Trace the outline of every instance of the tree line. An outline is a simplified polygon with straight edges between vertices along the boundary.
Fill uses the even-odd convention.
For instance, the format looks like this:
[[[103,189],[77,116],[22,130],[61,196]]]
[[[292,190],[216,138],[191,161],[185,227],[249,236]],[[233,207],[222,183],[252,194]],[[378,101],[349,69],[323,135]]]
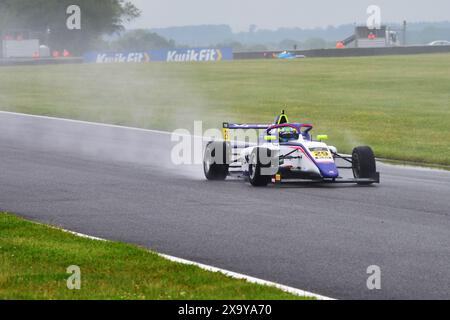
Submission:
[[[94,47],[101,41],[104,34],[113,34],[124,30],[125,24],[140,16],[140,10],[130,2],[125,0],[32,0],[0,0],[0,30],[3,36],[8,33],[18,34],[21,32],[28,33],[32,32],[34,37],[38,36],[42,42],[57,50],[67,49],[77,54]],[[67,8],[72,5],[78,5],[81,10],[81,28],[77,30],[69,30],[66,23],[68,18]]]

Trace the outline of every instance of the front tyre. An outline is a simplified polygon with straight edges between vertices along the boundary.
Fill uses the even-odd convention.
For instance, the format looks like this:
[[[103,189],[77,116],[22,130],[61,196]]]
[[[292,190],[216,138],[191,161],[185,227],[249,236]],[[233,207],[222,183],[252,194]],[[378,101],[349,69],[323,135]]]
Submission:
[[[373,151],[370,147],[365,146],[361,147],[358,147],[353,150],[352,159],[352,166],[354,177],[357,179],[369,179],[373,178],[376,174],[376,163],[375,156]],[[358,184],[363,185],[370,185],[374,182],[358,182]]]
[[[249,180],[252,186],[259,187],[265,187],[271,182],[272,176],[263,174],[263,169],[270,167],[270,163],[268,164],[262,164],[260,158],[260,152],[264,152],[263,149],[256,148],[251,154],[249,160]],[[266,152],[270,152],[269,150],[265,150]]]
[[[205,176],[208,180],[217,181],[222,181],[226,179],[229,174],[229,154],[228,156],[229,148],[227,142],[209,142],[206,147],[204,155],[203,164]]]

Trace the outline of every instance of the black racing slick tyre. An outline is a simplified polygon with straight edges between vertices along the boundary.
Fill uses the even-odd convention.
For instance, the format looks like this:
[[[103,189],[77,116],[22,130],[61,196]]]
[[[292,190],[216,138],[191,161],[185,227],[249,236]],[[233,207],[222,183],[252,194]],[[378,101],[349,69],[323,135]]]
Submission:
[[[256,148],[251,154],[249,160],[249,180],[252,186],[257,187],[265,187],[271,182],[272,176],[263,174],[263,168],[270,168],[271,164],[265,164],[261,163],[260,155],[262,155],[262,152],[266,152],[266,155],[271,150]]]
[[[205,176],[208,180],[217,181],[222,181],[226,179],[229,174],[229,169],[230,149],[229,145],[225,142],[209,142],[206,147],[204,155],[203,164]]]
[[[376,163],[375,156],[373,151],[370,147],[365,146],[361,147],[358,147],[353,150],[352,157],[352,165],[354,177],[357,179],[368,179],[373,178],[376,174]],[[364,185],[369,185],[374,183],[372,182],[360,182],[357,184]]]

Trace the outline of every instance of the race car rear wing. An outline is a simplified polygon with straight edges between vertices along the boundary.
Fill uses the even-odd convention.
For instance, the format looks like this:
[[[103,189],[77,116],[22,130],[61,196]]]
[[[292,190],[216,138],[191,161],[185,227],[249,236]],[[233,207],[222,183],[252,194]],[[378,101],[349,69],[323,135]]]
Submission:
[[[305,136],[310,138],[309,132],[314,128],[311,124],[291,123],[275,124],[245,124],[227,123],[223,123],[223,136],[225,141],[230,141],[230,136],[229,131],[232,130],[271,130],[279,128],[287,127],[291,127],[297,130]],[[303,132],[302,129],[306,129]]]
[[[275,124],[278,125],[285,124],[289,123],[289,120],[283,109],[281,113],[277,118],[276,118],[274,123],[272,124],[245,124],[227,123],[223,123],[223,128],[226,129],[232,130],[236,130],[243,129],[241,130],[251,129],[262,130],[266,130],[270,127]]]
[[[249,129],[256,129],[263,130],[267,129],[272,125],[268,124],[245,124],[227,123],[223,123],[223,128],[225,129],[236,130],[240,129],[244,130]]]
[[[229,130],[252,130],[250,129],[259,130],[266,130],[272,125],[268,124],[245,124],[227,123],[223,123],[223,137],[225,141],[229,141],[230,137]]]

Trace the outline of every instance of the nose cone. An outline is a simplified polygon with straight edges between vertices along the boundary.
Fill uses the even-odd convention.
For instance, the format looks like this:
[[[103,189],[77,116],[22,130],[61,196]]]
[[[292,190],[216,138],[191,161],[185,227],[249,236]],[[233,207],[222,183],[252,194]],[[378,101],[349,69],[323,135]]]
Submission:
[[[329,162],[331,163],[318,163],[317,165],[321,173],[323,178],[338,178],[339,176],[339,171],[335,163],[333,162]]]

